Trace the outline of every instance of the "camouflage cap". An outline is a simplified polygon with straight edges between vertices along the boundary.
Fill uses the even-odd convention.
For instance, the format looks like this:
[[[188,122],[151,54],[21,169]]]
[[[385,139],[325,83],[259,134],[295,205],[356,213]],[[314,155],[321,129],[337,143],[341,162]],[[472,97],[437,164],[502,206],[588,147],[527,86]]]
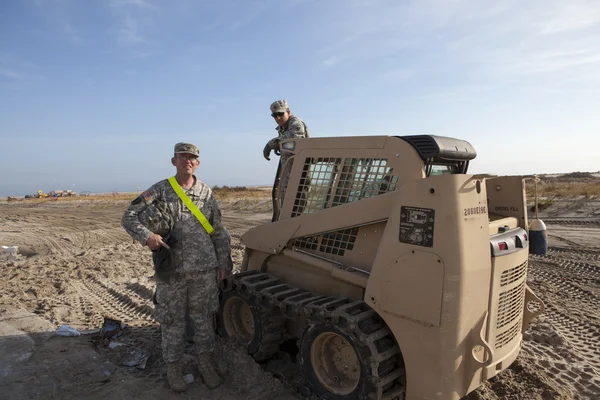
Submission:
[[[191,154],[197,156],[195,157],[199,157],[199,150],[197,146],[193,144],[180,142],[181,143],[177,143],[174,147],[174,152],[175,154],[182,153]]]
[[[270,109],[272,113],[277,112],[285,112],[289,110],[288,104],[286,100],[277,100],[271,104]]]

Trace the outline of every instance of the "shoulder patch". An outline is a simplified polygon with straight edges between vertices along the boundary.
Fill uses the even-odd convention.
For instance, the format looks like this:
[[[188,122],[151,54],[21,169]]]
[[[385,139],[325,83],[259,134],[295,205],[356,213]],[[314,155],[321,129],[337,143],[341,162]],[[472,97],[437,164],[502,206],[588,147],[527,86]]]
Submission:
[[[145,190],[140,196],[141,197],[147,202],[151,202],[152,200],[152,194],[149,190]]]
[[[141,194],[140,196],[138,196],[133,200],[131,201],[131,205],[134,205],[139,204],[142,200]]]

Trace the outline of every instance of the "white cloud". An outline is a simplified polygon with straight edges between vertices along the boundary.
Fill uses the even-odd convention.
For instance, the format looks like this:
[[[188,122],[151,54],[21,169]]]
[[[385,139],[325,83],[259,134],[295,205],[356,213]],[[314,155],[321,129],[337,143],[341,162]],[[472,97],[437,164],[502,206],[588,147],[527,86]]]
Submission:
[[[158,8],[157,7],[147,0],[112,0],[111,2],[111,6],[114,7],[124,7],[131,6],[150,9],[156,10]]]
[[[0,67],[0,75],[10,79],[17,80],[22,80],[26,78],[26,77],[27,76],[20,72]]]
[[[84,36],[81,30],[74,27],[69,20],[63,19],[60,23],[61,29],[64,34],[74,43],[79,44],[84,42]]]
[[[600,4],[597,0],[589,1],[583,1],[571,0],[560,5],[560,7],[556,8],[553,14],[544,24],[541,30],[541,34],[557,34],[580,30],[591,27],[600,23]]]
[[[341,61],[345,58],[340,55],[336,55],[338,56],[333,56],[326,59],[322,62],[322,65],[327,68],[330,68],[335,66],[341,62]]]
[[[381,78],[385,81],[392,83],[396,83],[400,82],[405,81],[415,76],[417,72],[413,69],[401,68],[396,68],[385,71],[381,74]]]
[[[39,73],[39,66],[9,54],[0,54],[0,77],[3,77],[8,80],[20,81],[36,79],[40,78]]]
[[[118,34],[118,42],[122,45],[129,46],[133,46],[144,43],[147,43],[147,41],[142,35],[139,30],[138,23],[135,19],[133,19],[130,14],[126,14],[122,17],[121,24],[117,30]]]
[[[116,33],[116,38],[119,45],[131,48],[146,45],[150,43],[148,36],[150,31],[156,24],[156,19],[161,17],[163,14],[162,10],[155,4],[147,0],[111,0],[110,6],[115,16],[116,22],[116,26],[111,29]],[[143,51],[139,50],[132,54],[136,58],[144,58],[151,54],[148,50]]]
[[[230,30],[235,31],[240,29],[250,24],[256,20],[260,16],[261,16],[265,9],[264,3],[257,4],[253,4],[244,12],[242,17],[231,21],[231,25],[229,27]],[[242,11],[235,14],[238,15],[242,14]]]
[[[346,3],[337,10],[330,23],[321,28],[320,37],[330,39],[317,54],[323,66],[341,68],[360,62],[386,60],[392,57],[400,63],[397,67],[401,79],[406,71],[420,67],[426,71],[448,71],[452,69],[473,79],[490,79],[505,80],[530,78],[543,79],[565,73],[585,73],[591,82],[596,82],[600,72],[600,2],[596,0],[587,1],[577,0],[566,2],[555,0],[535,0],[524,2],[509,0],[493,4],[463,0],[444,1],[430,0],[401,3],[389,0],[372,0]]]
[[[75,44],[82,44],[85,40],[85,35],[83,29],[77,28],[73,21],[71,2],[68,0],[34,0],[34,4],[45,19],[50,27],[56,29],[70,41]]]

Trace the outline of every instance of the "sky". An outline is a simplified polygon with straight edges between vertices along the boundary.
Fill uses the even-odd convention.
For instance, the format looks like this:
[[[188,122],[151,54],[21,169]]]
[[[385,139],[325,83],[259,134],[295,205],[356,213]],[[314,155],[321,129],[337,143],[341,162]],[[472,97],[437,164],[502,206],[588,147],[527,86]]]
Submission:
[[[262,148],[277,132],[268,106],[277,99],[287,99],[292,112],[307,123],[312,136],[401,135],[432,134],[469,140],[478,153],[469,171],[507,175],[600,170],[600,1],[558,0],[501,1],[453,0],[216,0],[0,0],[0,197],[60,189],[99,192],[142,190],[175,173],[170,161],[175,143],[183,141],[199,145],[201,164],[195,175],[210,185],[263,185],[272,183],[278,158],[263,159]]]

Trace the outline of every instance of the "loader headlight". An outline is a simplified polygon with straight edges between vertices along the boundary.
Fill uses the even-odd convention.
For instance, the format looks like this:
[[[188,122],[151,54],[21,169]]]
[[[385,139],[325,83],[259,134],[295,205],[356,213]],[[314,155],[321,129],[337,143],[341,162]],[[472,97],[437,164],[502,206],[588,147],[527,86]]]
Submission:
[[[282,147],[283,149],[293,151],[295,148],[295,141],[289,141],[291,142],[286,142],[282,144]]]

